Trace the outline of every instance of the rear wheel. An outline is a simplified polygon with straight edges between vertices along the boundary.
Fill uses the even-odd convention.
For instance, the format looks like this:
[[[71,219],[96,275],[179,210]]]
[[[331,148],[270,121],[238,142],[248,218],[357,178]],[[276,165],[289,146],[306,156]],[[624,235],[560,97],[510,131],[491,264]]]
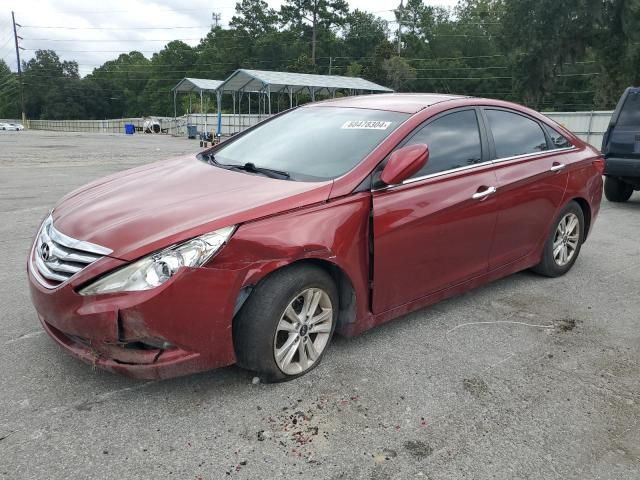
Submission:
[[[541,262],[532,269],[536,272],[549,277],[557,277],[563,275],[570,270],[577,259],[584,239],[584,215],[582,209],[576,202],[572,201],[565,206],[560,213],[555,223],[551,233],[545,244]]]
[[[338,296],[336,287],[330,275],[320,268],[312,265],[300,265],[286,268],[276,272],[258,285],[234,320],[234,345],[239,366],[257,372],[264,381],[276,381],[291,380],[308,372],[319,364],[334,332],[338,310]]]
[[[604,192],[607,199],[612,202],[626,202],[632,195],[634,190],[633,186],[619,179],[610,177],[605,177]]]

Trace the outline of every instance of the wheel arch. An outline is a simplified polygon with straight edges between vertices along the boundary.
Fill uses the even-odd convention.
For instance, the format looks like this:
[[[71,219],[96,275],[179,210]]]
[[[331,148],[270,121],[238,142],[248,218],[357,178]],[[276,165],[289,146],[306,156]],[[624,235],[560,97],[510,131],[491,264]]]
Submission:
[[[356,291],[352,280],[345,270],[334,262],[323,258],[303,258],[283,265],[279,265],[260,278],[258,282],[251,285],[244,286],[238,293],[234,310],[234,317],[235,317],[251,294],[258,283],[265,282],[276,273],[284,269],[291,268],[295,266],[312,265],[322,269],[329,274],[335,283],[339,297],[339,308],[336,332],[341,333],[347,325],[351,324],[355,321],[357,312]]]
[[[570,200],[576,202],[580,207],[583,213],[585,223],[584,240],[587,239],[590,232],[592,219],[592,212],[591,207],[588,201],[582,197],[576,197]]]

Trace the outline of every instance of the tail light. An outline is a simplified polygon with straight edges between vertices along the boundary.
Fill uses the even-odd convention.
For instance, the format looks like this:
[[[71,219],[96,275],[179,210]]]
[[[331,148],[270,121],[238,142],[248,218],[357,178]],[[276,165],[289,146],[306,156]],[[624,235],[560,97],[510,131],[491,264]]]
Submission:
[[[604,173],[605,167],[605,162],[604,158],[601,157],[596,159],[593,162],[594,167],[595,167],[601,176]]]

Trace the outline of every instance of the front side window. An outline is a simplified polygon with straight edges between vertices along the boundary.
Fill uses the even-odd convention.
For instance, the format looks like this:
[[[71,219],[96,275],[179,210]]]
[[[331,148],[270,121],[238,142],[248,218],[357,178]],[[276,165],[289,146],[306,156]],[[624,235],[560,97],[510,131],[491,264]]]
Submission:
[[[320,181],[336,178],[348,172],[358,164],[402,123],[409,118],[408,114],[387,111],[352,108],[328,107],[301,107],[267,122],[226,145],[222,145],[215,153],[215,161],[220,164],[229,165],[245,165],[251,162],[255,167],[287,172],[292,180],[311,181]]]
[[[539,152],[548,150],[547,141],[542,129],[538,123],[522,115],[501,110],[486,109],[486,113],[491,131],[492,131],[496,150],[496,155],[498,159]]]
[[[433,121],[424,126],[410,138],[406,145],[425,143],[429,149],[429,160],[423,169],[413,177],[419,177],[472,165],[482,162],[482,150],[478,122],[475,110],[466,110],[448,114]]]

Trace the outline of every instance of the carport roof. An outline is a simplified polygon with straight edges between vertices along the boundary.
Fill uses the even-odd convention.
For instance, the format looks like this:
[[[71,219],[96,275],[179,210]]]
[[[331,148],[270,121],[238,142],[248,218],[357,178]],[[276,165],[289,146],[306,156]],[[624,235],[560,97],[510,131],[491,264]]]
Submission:
[[[220,80],[203,79],[184,77],[172,90],[179,92],[195,92],[216,91],[224,82]]]
[[[337,90],[360,90],[374,92],[393,92],[393,90],[361,78],[330,75],[307,74],[271,71],[238,69],[218,87],[222,92],[245,91],[258,91],[268,86],[272,92],[290,88],[293,93],[306,89],[313,89],[317,92]]]

